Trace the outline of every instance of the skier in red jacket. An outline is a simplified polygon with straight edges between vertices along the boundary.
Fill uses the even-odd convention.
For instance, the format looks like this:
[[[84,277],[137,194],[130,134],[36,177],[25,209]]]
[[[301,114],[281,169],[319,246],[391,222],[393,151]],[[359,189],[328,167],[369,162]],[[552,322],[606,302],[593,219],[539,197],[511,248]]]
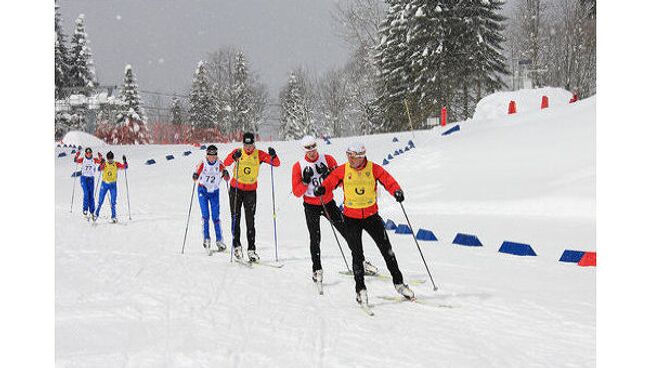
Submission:
[[[381,253],[391,274],[396,291],[405,297],[410,299],[414,298],[414,294],[407,285],[403,284],[403,277],[401,273],[382,220],[378,213],[377,198],[377,180],[399,202],[404,201],[404,195],[399,185],[391,175],[379,165],[366,159],[366,149],[363,144],[357,143],[350,146],[346,151],[348,162],[332,171],[319,187],[313,192],[317,195],[323,195],[341,185],[344,192],[344,209],[343,214],[348,244],[352,251],[354,276],[357,302],[364,306],[368,306],[368,298],[364,280],[362,234],[364,229],[375,242]]]
[[[334,227],[345,237],[345,231],[342,214],[334,200],[332,190],[328,190],[321,196],[314,195],[314,189],[326,179],[330,172],[338,166],[336,161],[331,155],[319,154],[316,140],[313,136],[307,135],[301,141],[301,145],[305,152],[305,156],[294,164],[292,170],[292,192],[297,197],[303,197],[303,203],[306,221],[310,239],[310,250],[312,262],[312,280],[322,286],[323,272],[320,257],[320,242],[321,238],[320,227],[320,217],[330,215],[329,216]],[[377,273],[377,268],[366,261],[364,265],[365,273],[371,275]],[[324,213],[323,206],[328,213]]]

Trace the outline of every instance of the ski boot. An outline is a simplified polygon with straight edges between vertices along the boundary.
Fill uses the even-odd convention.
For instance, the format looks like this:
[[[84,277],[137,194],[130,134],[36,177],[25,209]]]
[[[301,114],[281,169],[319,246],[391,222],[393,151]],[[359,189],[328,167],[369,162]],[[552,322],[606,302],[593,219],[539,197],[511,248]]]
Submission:
[[[378,268],[370,263],[370,262],[364,260],[363,264],[364,270],[364,275],[367,276],[376,276],[379,272]]]
[[[313,282],[318,283],[322,283],[323,279],[323,270],[321,269],[322,270],[317,270],[313,272],[312,277]]]
[[[248,250],[247,255],[248,253],[249,262],[254,263],[258,262],[260,258],[256,253],[255,250]]]
[[[118,219],[114,217],[112,218],[111,218],[110,222],[114,224],[115,224],[119,221],[116,220]]]
[[[90,221],[90,216],[87,210],[84,210],[83,213],[84,218],[88,221]]]
[[[99,216],[93,213],[91,216],[92,222],[95,223],[97,221],[98,217]]]
[[[226,246],[223,242],[224,241],[217,240],[215,244],[216,248],[216,252],[221,252],[225,251],[227,247]]]
[[[208,256],[211,256],[213,252],[211,248],[210,239],[208,238],[203,240],[203,246],[206,251]]]
[[[367,307],[368,305],[368,297],[367,290],[365,289],[363,289],[356,293],[356,300],[359,305]]]
[[[242,249],[241,246],[238,246],[234,248],[234,257],[238,260],[242,261],[243,259]]]
[[[416,299],[415,298],[415,296],[412,290],[405,284],[395,284],[394,286],[397,292],[404,297],[410,300]]]

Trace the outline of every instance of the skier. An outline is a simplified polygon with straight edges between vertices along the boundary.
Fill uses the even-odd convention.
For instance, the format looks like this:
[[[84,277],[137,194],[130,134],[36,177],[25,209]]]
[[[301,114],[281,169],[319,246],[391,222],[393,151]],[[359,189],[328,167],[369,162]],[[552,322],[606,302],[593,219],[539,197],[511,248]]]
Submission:
[[[230,188],[229,192],[231,216],[234,216],[233,235],[234,254],[238,259],[242,259],[242,254],[240,238],[240,230],[241,208],[243,203],[246,219],[247,236],[248,246],[248,255],[250,263],[259,261],[259,257],[255,251],[255,221],[256,199],[257,180],[260,164],[264,162],[276,167],[280,166],[280,161],[275,151],[272,147],[268,147],[268,153],[261,150],[256,149],[253,133],[247,132],[243,134],[243,148],[234,149],[225,159],[224,164],[226,167],[236,162],[233,177],[230,182]]]
[[[107,192],[110,192],[111,218],[110,222],[115,223],[117,222],[116,214],[117,184],[117,172],[119,168],[125,170],[128,168],[128,164],[124,155],[123,156],[123,163],[115,162],[113,152],[109,151],[106,155],[107,162],[102,157],[99,169],[102,174],[102,180],[98,198],[98,203],[95,215],[95,219],[99,217],[100,210]]]
[[[332,171],[322,184],[316,188],[314,192],[317,196],[322,195],[342,184],[344,195],[344,209],[343,214],[348,244],[352,252],[356,294],[356,301],[364,307],[368,307],[368,298],[364,279],[362,237],[363,229],[369,234],[379,249],[391,274],[396,292],[409,299],[414,299],[414,293],[405,285],[381,217],[378,213],[377,198],[377,180],[399,202],[404,201],[404,195],[399,185],[392,176],[379,165],[367,160],[365,145],[356,142],[346,150],[348,162]]]
[[[323,204],[334,226],[345,239],[345,230],[342,216],[339,208],[334,200],[332,190],[328,190],[321,196],[314,195],[314,189],[326,179],[330,172],[338,166],[336,160],[330,155],[319,155],[316,139],[312,136],[308,135],[301,140],[301,145],[305,152],[305,156],[294,164],[292,170],[292,192],[297,197],[303,197],[303,203],[306,221],[310,239],[310,250],[312,262],[312,280],[317,284],[322,283],[323,273],[320,257],[320,217],[326,215],[323,209]],[[366,274],[370,275],[378,273],[377,268],[368,262],[364,261],[364,269]]]
[[[206,157],[198,164],[196,169],[192,175],[194,181],[199,181],[198,188],[198,199],[202,214],[203,234],[203,245],[208,255],[212,255],[215,252],[221,252],[225,250],[226,246],[223,242],[220,219],[219,186],[222,180],[229,181],[229,174],[222,163],[218,158],[218,150],[216,146],[210,144],[206,151]],[[216,248],[212,248],[209,230],[210,208],[215,232]]]
[[[83,200],[83,215],[88,219],[92,218],[93,222],[95,220],[94,183],[94,177],[96,170],[96,165],[100,164],[102,159],[101,153],[98,153],[97,157],[93,159],[93,153],[91,148],[87,147],[84,152],[84,156],[79,158],[81,150],[77,151],[74,157],[73,161],[77,163],[82,164],[81,169],[80,183],[82,187],[84,195]]]

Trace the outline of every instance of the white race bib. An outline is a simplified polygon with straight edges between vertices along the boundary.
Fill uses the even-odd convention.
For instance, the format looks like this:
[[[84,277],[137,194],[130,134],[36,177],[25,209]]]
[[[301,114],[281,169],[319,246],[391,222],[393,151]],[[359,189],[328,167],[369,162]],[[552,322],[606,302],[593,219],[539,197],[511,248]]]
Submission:
[[[318,159],[314,162],[309,162],[304,158],[300,160],[301,176],[306,167],[310,167],[313,171],[314,175],[313,175],[305,193],[306,196],[315,197],[314,190],[317,186],[321,185],[323,181],[323,174],[319,174],[316,168],[317,163],[320,166],[324,165],[329,169],[325,157],[326,156],[320,153]]]
[[[81,169],[81,175],[85,177],[94,177],[96,169],[96,165],[93,158],[88,159],[84,156]]]
[[[216,160],[214,164],[210,164],[205,158],[203,164],[203,168],[201,174],[199,178],[199,183],[205,187],[207,191],[211,193],[219,189],[219,185],[222,179],[222,173],[220,169],[221,164],[221,160]]]

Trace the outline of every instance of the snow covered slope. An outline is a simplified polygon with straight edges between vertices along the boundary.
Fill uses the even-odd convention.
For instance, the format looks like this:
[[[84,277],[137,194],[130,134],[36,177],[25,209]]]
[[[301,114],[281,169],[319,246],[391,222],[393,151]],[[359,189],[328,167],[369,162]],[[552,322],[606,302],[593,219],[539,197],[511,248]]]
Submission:
[[[94,149],[98,147],[102,147],[106,146],[106,143],[100,139],[90,134],[80,131],[70,131],[63,137],[62,141],[64,144],[76,146],[80,145],[84,147],[90,147]]]
[[[104,206],[99,224],[93,227],[81,218],[80,186],[76,182],[74,212],[70,214],[73,164],[69,156],[56,159],[56,357],[58,367],[438,367],[595,367],[595,269],[557,262],[564,249],[595,250],[595,97],[578,103],[491,120],[463,122],[460,132],[441,137],[442,129],[381,135],[363,137],[371,159],[378,162],[412,138],[417,148],[396,157],[386,167],[403,186],[406,198],[404,203],[414,227],[431,229],[440,241],[420,243],[440,289],[434,293],[430,283],[410,284],[422,303],[397,302],[383,298],[397,295],[390,282],[371,278],[366,283],[376,317],[369,317],[356,306],[352,279],[337,272],[345,268],[328,224],[321,221],[325,295],[319,297],[310,279],[311,263],[301,201],[290,194],[290,168],[302,154],[296,142],[273,142],[283,164],[274,171],[282,269],[263,267],[248,268],[230,263],[228,253],[207,257],[201,246],[200,217],[196,201],[193,206],[185,255],[180,254],[192,185],[191,172],[203,151],[187,146],[110,146],[117,158],[126,153],[130,163],[128,176],[133,221],[128,221],[124,175],[120,172],[118,202],[119,225],[109,225],[106,218],[109,208]],[[270,170],[266,165],[260,171],[257,212],[258,253],[267,261],[274,257]],[[428,278],[411,236],[388,233],[406,281]],[[529,243],[539,257],[519,257],[496,252],[504,240]],[[379,202],[381,216],[405,224],[399,205],[383,190]],[[458,231],[477,235],[485,247],[469,248],[450,244]],[[344,138],[319,147],[342,162],[345,148],[355,138]],[[386,273],[381,256],[368,237],[364,237],[366,256]],[[228,242],[230,225],[226,192],[221,190],[222,223]],[[218,145],[222,156],[236,146]],[[143,165],[150,157],[158,161],[154,166]],[[165,154],[175,154],[175,160],[165,161]],[[258,148],[266,149],[270,143],[258,142]]]
[[[473,118],[475,120],[500,119],[508,110],[509,101],[515,101],[518,113],[524,113],[539,110],[541,105],[542,96],[547,96],[549,100],[549,107],[555,107],[567,105],[572,97],[572,93],[562,88],[550,87],[542,87],[544,88],[527,89],[523,89],[515,91],[502,91],[491,94],[481,99],[477,104]]]

